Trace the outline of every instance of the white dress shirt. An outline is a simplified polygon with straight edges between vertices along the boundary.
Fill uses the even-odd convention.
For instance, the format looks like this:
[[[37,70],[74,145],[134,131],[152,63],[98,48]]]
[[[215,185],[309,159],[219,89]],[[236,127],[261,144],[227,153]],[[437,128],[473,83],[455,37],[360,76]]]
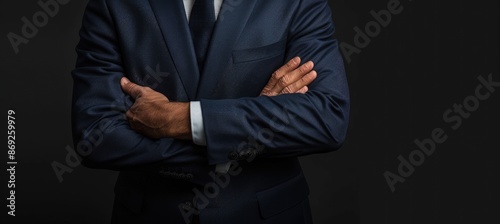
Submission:
[[[186,15],[189,22],[189,20],[192,8],[194,4],[194,0],[183,0],[186,13]],[[221,6],[223,2],[223,0],[214,0],[214,9],[216,18],[216,20],[220,11]]]
[[[204,131],[203,120],[201,106],[199,101],[191,101],[190,104],[190,115],[192,135],[193,142],[198,145],[206,145],[206,139]],[[190,17],[192,8],[195,0],[183,0],[185,10],[188,21]],[[226,164],[218,164],[216,167],[216,172],[221,173],[227,173],[228,169],[229,171],[230,162]],[[214,0],[214,8],[216,20],[218,17],[223,0]]]

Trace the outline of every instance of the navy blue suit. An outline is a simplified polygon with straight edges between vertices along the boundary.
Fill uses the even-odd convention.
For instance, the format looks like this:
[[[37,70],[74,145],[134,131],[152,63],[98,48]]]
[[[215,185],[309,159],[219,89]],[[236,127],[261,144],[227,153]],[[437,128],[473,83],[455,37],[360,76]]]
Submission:
[[[332,37],[334,30],[330,9],[325,0],[224,0],[214,31],[203,71],[199,72],[182,0],[90,0],[84,16],[80,42],[77,47],[78,59],[73,73],[74,85],[72,116],[75,146],[88,167],[121,171],[115,189],[116,198],[113,215],[113,223],[185,223],[197,214],[202,224],[223,223],[312,223],[308,200],[308,187],[297,158],[303,155],[328,152],[339,148],[344,140],[348,123],[349,103],[348,89],[342,60],[336,40]],[[124,114],[132,102],[123,92],[119,83],[123,75],[141,85],[148,86],[166,96],[172,101],[201,101],[207,146],[199,146],[190,141],[169,138],[151,139],[131,130]],[[318,75],[306,94],[289,94],[270,97],[259,95],[272,73],[295,56],[300,56],[303,62],[313,60]],[[213,174],[215,165],[235,161],[227,175]]]

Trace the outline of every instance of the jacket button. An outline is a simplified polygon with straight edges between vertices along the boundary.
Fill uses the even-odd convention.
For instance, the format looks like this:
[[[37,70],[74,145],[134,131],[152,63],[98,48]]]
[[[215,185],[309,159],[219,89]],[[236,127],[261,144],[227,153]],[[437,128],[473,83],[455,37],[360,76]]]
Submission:
[[[229,155],[229,159],[233,160],[237,160],[239,157],[238,153],[237,153],[233,151],[233,153],[232,151]]]
[[[247,159],[248,158],[252,155],[252,152],[249,150],[245,150],[247,151],[243,151],[240,153],[240,157],[243,158]]]

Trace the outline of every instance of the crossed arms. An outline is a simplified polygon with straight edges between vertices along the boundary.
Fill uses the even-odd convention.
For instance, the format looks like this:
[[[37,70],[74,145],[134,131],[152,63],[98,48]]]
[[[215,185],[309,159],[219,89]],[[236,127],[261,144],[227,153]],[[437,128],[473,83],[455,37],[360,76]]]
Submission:
[[[332,38],[334,31],[330,10],[325,1],[304,1],[307,5],[301,6],[290,28],[285,57],[289,60],[298,55],[305,61],[314,61],[314,65],[307,63],[302,65],[310,68],[299,67],[300,61],[291,62],[274,75],[259,96],[236,99],[202,99],[201,103],[207,146],[202,148],[203,153],[190,139],[188,104],[184,102],[170,102],[168,98],[145,87],[136,86],[123,78],[125,74],[120,55],[117,36],[112,19],[105,9],[104,1],[91,1],[82,28],[81,39],[77,49],[78,59],[76,68],[73,72],[74,83],[73,106],[73,131],[77,151],[84,156],[84,164],[91,167],[119,170],[158,163],[183,166],[191,164],[222,164],[231,160],[227,155],[240,148],[242,142],[252,139],[267,150],[260,157],[279,158],[331,151],[339,148],[344,140],[347,128],[349,109],[349,96],[342,59],[338,49],[338,42]],[[97,129],[104,135],[88,154],[79,150],[78,143],[90,138]],[[116,99],[124,99],[128,93],[136,100],[131,108],[117,107],[110,107]],[[271,130],[272,138],[266,138],[266,130]],[[144,112],[150,110],[155,112]]]
[[[136,101],[126,113],[127,118],[132,129],[144,135],[154,139],[167,138],[183,139],[190,140],[192,136],[192,132],[190,122],[190,113],[189,103],[181,102],[172,102],[164,95],[147,87],[140,86],[131,82],[124,76],[121,80],[121,86],[125,93],[131,96]],[[313,69],[314,65],[312,61],[300,65],[301,60],[300,57],[295,57],[286,64],[274,72],[266,86],[261,91],[261,96],[275,96],[283,94],[299,93],[304,94],[308,91],[308,85],[316,78],[317,74]]]

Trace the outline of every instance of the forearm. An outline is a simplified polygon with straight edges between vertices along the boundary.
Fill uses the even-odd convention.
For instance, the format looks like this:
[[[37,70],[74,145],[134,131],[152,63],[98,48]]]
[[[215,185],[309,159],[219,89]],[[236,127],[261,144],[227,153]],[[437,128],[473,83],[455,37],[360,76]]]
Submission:
[[[348,116],[348,103],[343,100],[335,99],[333,96],[318,92],[311,91],[305,94],[291,94],[272,97],[263,97],[226,100],[202,100],[203,116],[212,118],[204,122],[207,139],[208,160],[212,164],[222,163],[228,160],[232,152],[239,153],[246,150],[265,156],[288,157],[329,151],[339,148],[345,138]]]
[[[96,168],[113,169],[117,170],[159,163],[174,165],[195,163],[206,164],[206,159],[196,151],[191,141],[178,140],[171,138],[152,139],[140,134],[131,128],[125,114],[131,102],[121,90],[118,82],[103,89],[107,81],[100,77],[101,85],[82,85],[86,82],[92,82],[92,77],[86,70],[76,69],[74,73],[75,84],[74,88],[73,111],[72,117],[75,146],[82,157],[85,165]],[[107,77],[110,83],[115,80],[114,76],[120,77],[120,73],[109,73]]]

